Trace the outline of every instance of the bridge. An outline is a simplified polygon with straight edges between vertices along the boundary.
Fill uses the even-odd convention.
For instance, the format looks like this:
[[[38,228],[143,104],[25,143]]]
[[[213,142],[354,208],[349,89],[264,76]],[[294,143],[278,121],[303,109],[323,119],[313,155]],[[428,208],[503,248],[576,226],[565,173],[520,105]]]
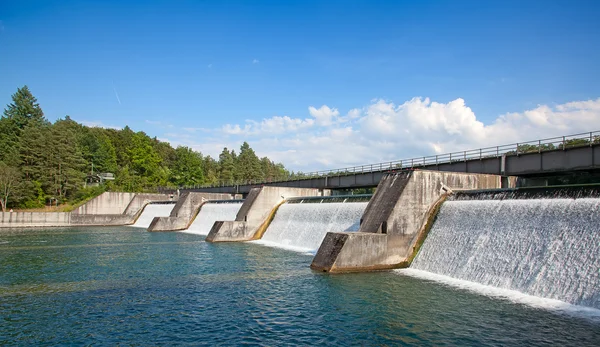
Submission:
[[[384,175],[390,172],[416,169],[471,173],[494,174],[504,176],[536,177],[577,172],[600,172],[600,131],[591,132],[492,147],[401,160],[307,173],[302,176],[276,181],[257,181],[224,183],[216,186],[196,186],[180,187],[180,192],[189,191],[223,193],[248,193],[252,188],[267,185],[289,187],[326,189],[347,189],[375,187]]]

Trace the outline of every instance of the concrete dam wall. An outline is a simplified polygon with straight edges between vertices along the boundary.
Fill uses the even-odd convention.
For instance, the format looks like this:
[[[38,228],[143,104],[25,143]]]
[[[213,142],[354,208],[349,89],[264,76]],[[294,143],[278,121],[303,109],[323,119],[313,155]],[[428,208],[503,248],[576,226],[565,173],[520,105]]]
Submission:
[[[419,235],[423,233],[427,221],[434,214],[436,206],[454,189],[462,190],[500,188],[502,184],[501,176],[489,175],[454,173],[418,170],[389,174],[381,180],[375,194],[369,203],[363,216],[360,228],[357,233],[329,232],[320,247],[311,265],[312,269],[328,272],[346,272],[388,269],[406,266],[413,255]]]
[[[330,191],[323,191],[318,189],[277,187],[265,186],[266,187],[253,188],[248,195],[236,216],[235,221],[216,221],[206,239],[207,242],[226,242],[247,241],[260,239],[270,221],[273,217],[277,207],[283,203],[286,198],[309,196],[318,196],[329,195]]]
[[[169,216],[156,217],[151,223],[147,231],[175,231],[188,229],[198,214],[203,204],[211,200],[230,200],[234,198],[231,194],[209,193],[187,192],[181,195],[177,203],[173,208]]]
[[[410,267],[408,274],[433,274],[549,299],[559,300],[570,304],[600,309],[600,207],[600,199],[588,197],[582,198],[553,197],[522,199],[518,198],[459,200],[452,198],[444,203],[428,236]]]

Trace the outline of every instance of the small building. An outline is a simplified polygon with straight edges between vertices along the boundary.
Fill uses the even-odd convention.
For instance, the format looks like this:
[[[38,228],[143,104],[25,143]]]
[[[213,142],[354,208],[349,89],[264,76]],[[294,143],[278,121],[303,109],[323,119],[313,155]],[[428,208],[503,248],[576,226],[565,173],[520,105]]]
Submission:
[[[87,187],[93,187],[98,186],[102,184],[106,181],[111,181],[115,180],[115,177],[113,173],[99,173],[95,174],[91,174],[87,176],[86,177],[84,186]]]

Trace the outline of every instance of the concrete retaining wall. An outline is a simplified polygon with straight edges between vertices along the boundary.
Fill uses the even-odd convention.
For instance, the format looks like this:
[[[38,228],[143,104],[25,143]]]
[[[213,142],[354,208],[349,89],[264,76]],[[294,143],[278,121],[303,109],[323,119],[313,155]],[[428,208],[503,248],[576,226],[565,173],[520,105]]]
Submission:
[[[213,200],[229,200],[234,197],[230,194],[211,193],[187,192],[180,196],[178,201],[171,212],[170,217],[155,217],[154,219],[148,228],[148,231],[168,231],[185,230],[189,227],[199,212],[200,208],[206,201]]]
[[[0,220],[0,227],[58,226],[81,225],[97,226],[98,225],[126,225],[133,224],[145,205],[152,202],[169,201],[171,199],[170,195],[162,194],[142,194],[118,192],[105,192],[70,213],[54,212],[21,212],[3,213]]]
[[[278,187],[266,186],[259,188],[253,188],[247,196],[236,217],[235,221],[220,222],[216,222],[206,239],[207,242],[247,241],[256,239],[261,237],[271,218],[274,213],[274,209],[280,205],[286,198],[308,196],[330,195],[330,191],[323,192],[318,189]]]
[[[71,213],[55,212],[0,212],[0,227],[20,227],[43,226],[66,226],[70,225]]]
[[[136,193],[116,192],[105,192],[74,210],[72,214],[92,215],[97,214],[123,214],[128,206],[136,195]]]
[[[74,225],[97,226],[110,226],[129,225],[134,223],[137,215],[132,216],[124,214],[113,214],[101,215],[97,214],[95,215],[84,215],[72,214],[71,217],[71,224]]]
[[[328,233],[311,264],[313,269],[329,272],[341,272],[371,270],[400,267],[411,257],[418,237],[428,219],[433,206],[446,194],[453,189],[463,190],[501,188],[501,176],[491,175],[455,173],[419,170],[388,175],[382,179],[361,220],[361,226],[358,233]]]
[[[134,215],[141,211],[145,205],[152,202],[163,201],[172,201],[173,199],[170,195],[164,194],[136,194],[130,202],[126,208],[123,213],[130,215]]]

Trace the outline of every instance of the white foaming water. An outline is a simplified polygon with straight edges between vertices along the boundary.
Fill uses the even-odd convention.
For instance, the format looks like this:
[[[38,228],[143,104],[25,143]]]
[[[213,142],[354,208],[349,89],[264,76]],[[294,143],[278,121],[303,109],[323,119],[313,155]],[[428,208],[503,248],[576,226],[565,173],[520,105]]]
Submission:
[[[589,307],[574,305],[559,300],[543,298],[522,293],[518,291],[499,288],[437,274],[415,269],[410,268],[406,269],[395,270],[397,273],[426,280],[433,281],[456,288],[487,296],[499,298],[513,302],[526,305],[537,308],[560,312],[568,315],[590,319],[593,321],[600,322],[600,310]]]
[[[146,205],[142,213],[137,220],[133,226],[133,227],[148,228],[155,217],[168,217],[172,210],[175,205],[173,202],[168,204],[150,204]]]
[[[184,232],[203,235],[207,235],[216,221],[234,221],[242,203],[206,203],[201,208],[193,223],[187,230],[182,230]]]
[[[313,253],[317,251],[327,232],[358,231],[360,224],[360,220],[368,202],[352,202],[336,203],[287,203],[280,206],[272,222],[266,231],[261,240],[255,242],[270,246],[284,248],[296,251]]]
[[[600,309],[600,199],[587,198],[583,199],[557,199],[449,201],[444,203],[430,232],[411,268],[457,279],[517,292],[541,298],[559,300],[570,304]]]

